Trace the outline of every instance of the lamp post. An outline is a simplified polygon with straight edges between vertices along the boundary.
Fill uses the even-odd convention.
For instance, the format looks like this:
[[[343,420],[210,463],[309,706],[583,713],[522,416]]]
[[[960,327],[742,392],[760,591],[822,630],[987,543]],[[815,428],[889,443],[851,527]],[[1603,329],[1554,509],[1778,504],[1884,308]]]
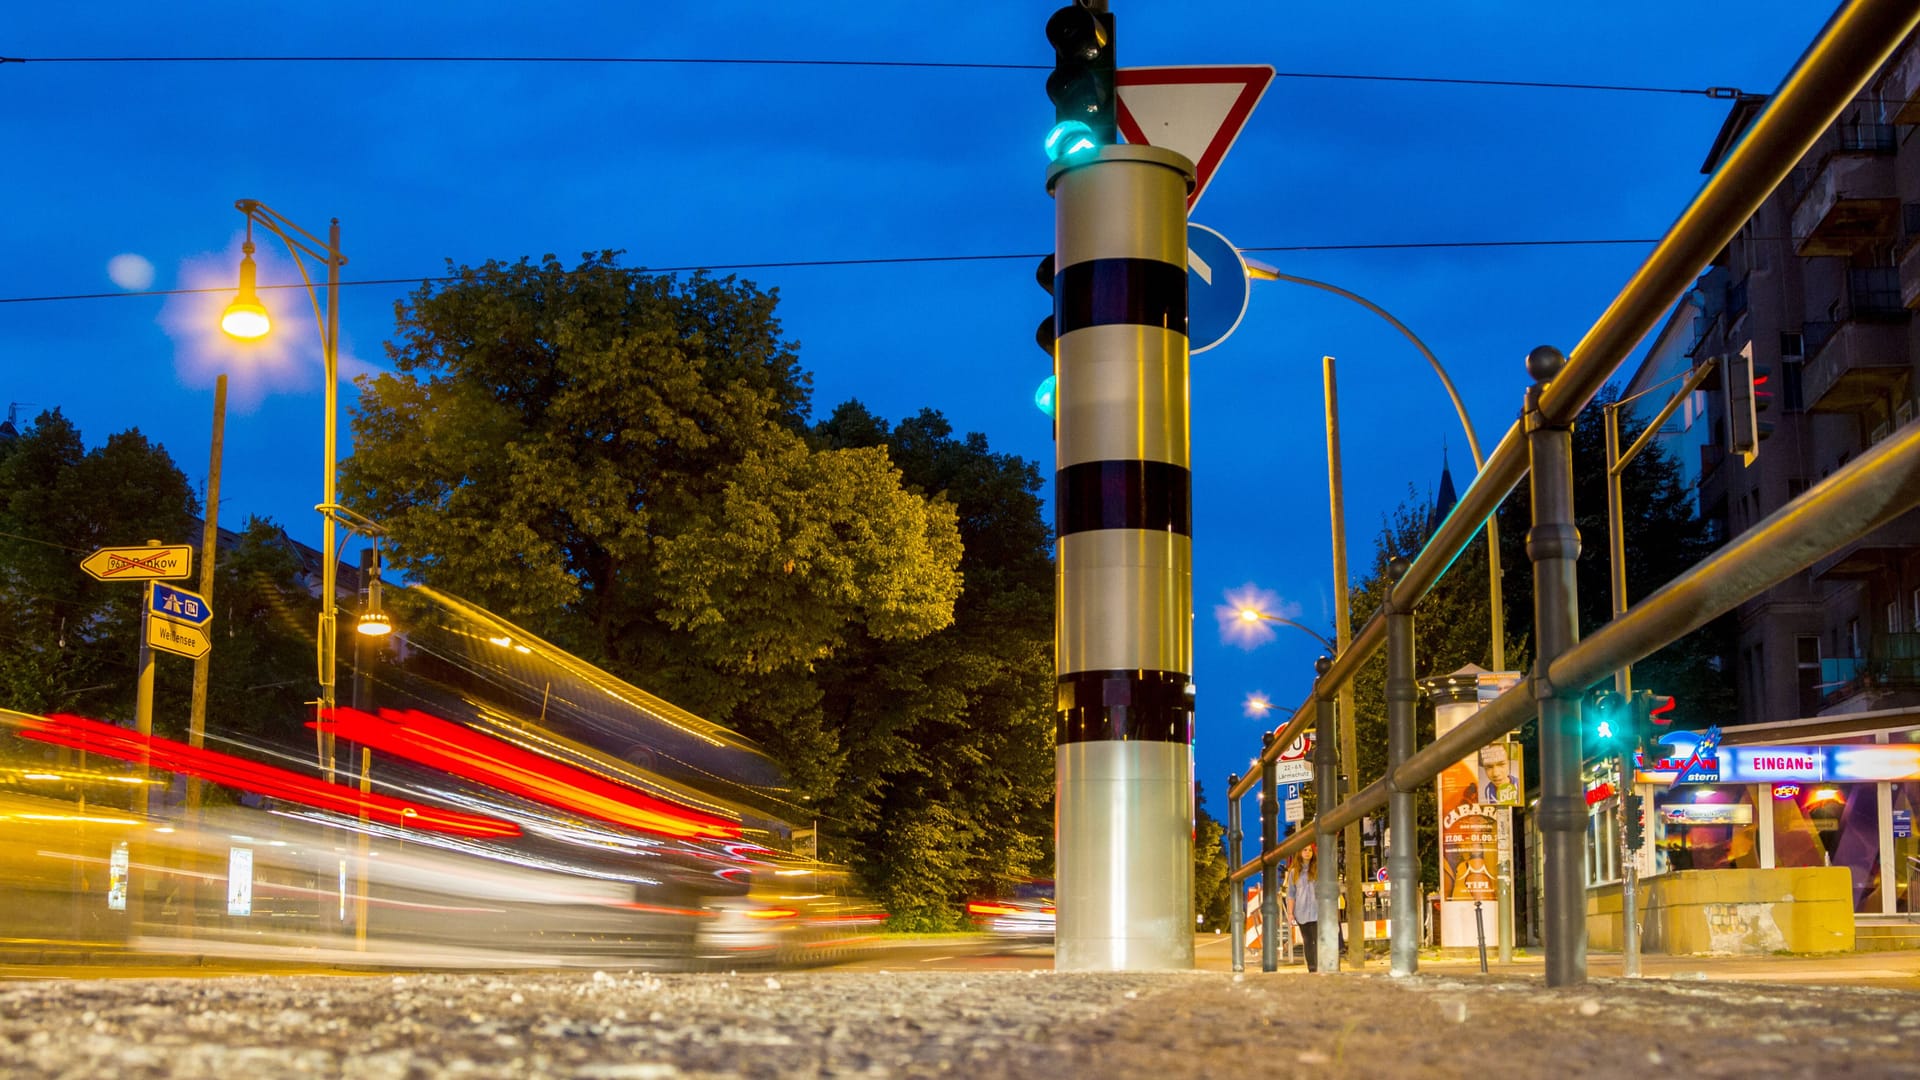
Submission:
[[[330,716],[336,705],[337,646],[335,609],[337,598],[337,524],[344,515],[336,502],[338,382],[339,269],[348,262],[340,250],[338,218],[332,219],[325,242],[257,200],[241,199],[234,204],[248,222],[236,296],[221,317],[221,329],[230,336],[243,341],[257,340],[269,334],[273,321],[256,294],[252,231],[255,224],[279,237],[286,246],[313,303],[324,357],[324,406],[323,501],[315,507],[323,519],[321,579],[321,607],[318,630],[318,707],[321,716]],[[334,735],[327,731],[321,736],[321,768],[329,784],[335,779]],[[305,259],[313,259],[326,267],[324,303],[310,276]]]
[[[1477,471],[1484,471],[1485,463],[1475,429],[1453,382],[1431,349],[1407,326],[1384,308],[1360,295],[1323,281],[1287,274],[1265,264],[1248,259],[1249,274],[1256,280],[1278,280],[1311,287],[1340,296],[1363,307],[1387,322],[1413,345],[1427,361],[1441,382],[1462,425]],[[1501,567],[1496,513],[1487,519],[1490,615],[1490,658],[1493,671],[1505,671],[1504,636],[1504,610],[1501,586]],[[1347,583],[1340,581],[1336,587],[1344,589]]]
[[[1262,622],[1271,622],[1291,627],[1309,635],[1330,651],[1335,651],[1335,646],[1331,641],[1317,632],[1291,619],[1271,614],[1249,605],[1239,608],[1238,617],[1243,623],[1256,624]]]

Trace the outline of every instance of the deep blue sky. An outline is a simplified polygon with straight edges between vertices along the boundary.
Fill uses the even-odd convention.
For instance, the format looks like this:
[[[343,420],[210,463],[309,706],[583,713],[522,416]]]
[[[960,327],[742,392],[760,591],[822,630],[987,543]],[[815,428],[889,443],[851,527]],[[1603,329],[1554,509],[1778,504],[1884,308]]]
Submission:
[[[1046,251],[1052,234],[1040,139],[1051,119],[1040,72],[669,66],[243,65],[58,65],[1,65],[0,297],[115,291],[107,261],[128,252],[152,261],[156,288],[230,282],[241,220],[232,200],[257,197],[315,231],[339,216],[350,278],[423,278],[457,262],[624,247],[630,266]],[[1727,105],[1704,97],[1277,79],[1195,216],[1244,247],[1506,239],[1641,238],[1660,235],[1701,182],[1697,170]],[[1342,360],[1351,559],[1364,573],[1382,517],[1414,486],[1428,492],[1446,439],[1463,489],[1472,471],[1453,415],[1419,356],[1380,321],[1341,300],[1289,285],[1260,284],[1237,336],[1193,365],[1199,775],[1215,793],[1258,743],[1240,702],[1256,689],[1290,705],[1304,696],[1316,645],[1292,630],[1252,652],[1220,642],[1212,611],[1226,591],[1252,581],[1298,607],[1299,619],[1331,632],[1319,356]],[[0,26],[0,55],[459,54],[793,57],[1052,63],[1041,29],[1055,3],[528,6],[479,0],[447,4],[26,5]],[[1121,64],[1265,63],[1289,70],[1772,90],[1829,14],[1820,5],[1767,0],[1726,9],[1637,0],[1559,10],[1529,2],[1328,6],[1116,0]],[[281,327],[305,330],[278,362],[250,371],[205,334],[224,301],[141,297],[0,306],[0,400],[62,407],[93,443],[133,425],[162,441],[196,481],[205,471],[212,370],[234,372],[222,519],[267,513],[317,542],[320,381],[306,301],[284,291],[270,296]],[[817,414],[855,394],[890,418],[928,407],[1053,471],[1049,425],[1030,400],[1048,365],[1031,336],[1049,302],[1022,261],[753,271],[744,276],[781,291],[783,323],[815,377]],[[1647,250],[1632,246],[1518,250],[1272,253],[1256,257],[1369,295],[1417,330],[1451,369],[1489,445],[1516,415],[1530,346],[1575,343]],[[342,330],[351,355],[378,366],[400,287],[347,289]],[[284,259],[266,259],[261,280],[290,280]]]

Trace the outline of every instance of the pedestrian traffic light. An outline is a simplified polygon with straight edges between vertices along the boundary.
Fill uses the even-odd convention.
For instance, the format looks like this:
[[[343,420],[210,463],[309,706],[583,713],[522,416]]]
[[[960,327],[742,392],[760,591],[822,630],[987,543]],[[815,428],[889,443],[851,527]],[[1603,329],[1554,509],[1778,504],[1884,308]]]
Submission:
[[[1044,143],[1050,159],[1056,160],[1116,143],[1114,16],[1077,2],[1056,10],[1047,23],[1046,34],[1056,53],[1056,67],[1047,80],[1047,93],[1055,105],[1055,122]]]
[[[1748,342],[1733,356],[1727,357],[1720,367],[1720,388],[1726,392],[1726,453],[1740,455],[1742,462],[1751,465],[1761,452],[1761,428],[1759,392],[1764,389],[1764,377],[1756,383],[1753,365],[1753,342]],[[1772,398],[1771,392],[1766,392],[1766,398]]]
[[[1621,694],[1611,690],[1597,692],[1586,712],[1586,727],[1590,745],[1596,757],[1610,757],[1619,753],[1624,745],[1627,722],[1625,700]]]

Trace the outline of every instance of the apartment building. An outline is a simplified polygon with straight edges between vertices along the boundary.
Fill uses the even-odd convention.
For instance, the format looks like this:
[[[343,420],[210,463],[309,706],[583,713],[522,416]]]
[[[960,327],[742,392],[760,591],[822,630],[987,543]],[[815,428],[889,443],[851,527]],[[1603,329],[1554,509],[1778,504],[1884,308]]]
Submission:
[[[1728,246],[1662,328],[1626,391],[1645,390],[1703,360],[1750,350],[1771,402],[1761,421],[1773,428],[1752,463],[1726,453],[1726,393],[1716,379],[1678,410],[1661,438],[1683,461],[1698,492],[1700,508],[1731,539],[1917,415],[1915,370],[1920,350],[1920,204],[1920,44],[1910,38]],[[1730,664],[1740,714],[1725,721],[1744,724],[1920,706],[1920,514],[1916,512],[1825,558],[1739,609],[1737,643]],[[1710,174],[1736,144],[1765,101],[1751,97],[1735,102],[1701,169]],[[1648,420],[1668,396],[1656,389],[1638,402],[1635,411]]]

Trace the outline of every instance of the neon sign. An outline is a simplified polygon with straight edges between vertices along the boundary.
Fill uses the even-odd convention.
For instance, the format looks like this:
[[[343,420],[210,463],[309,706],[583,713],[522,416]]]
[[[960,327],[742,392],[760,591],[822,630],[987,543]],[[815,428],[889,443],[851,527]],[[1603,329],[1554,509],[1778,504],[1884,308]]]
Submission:
[[[1659,740],[1671,749],[1652,763],[1637,757],[1636,782],[1670,785],[1709,783],[1774,784],[1776,798],[1797,797],[1802,786],[1812,784],[1920,780],[1920,744],[1846,744],[1793,746],[1718,747],[1719,732],[1716,727],[1705,732],[1671,732]]]

